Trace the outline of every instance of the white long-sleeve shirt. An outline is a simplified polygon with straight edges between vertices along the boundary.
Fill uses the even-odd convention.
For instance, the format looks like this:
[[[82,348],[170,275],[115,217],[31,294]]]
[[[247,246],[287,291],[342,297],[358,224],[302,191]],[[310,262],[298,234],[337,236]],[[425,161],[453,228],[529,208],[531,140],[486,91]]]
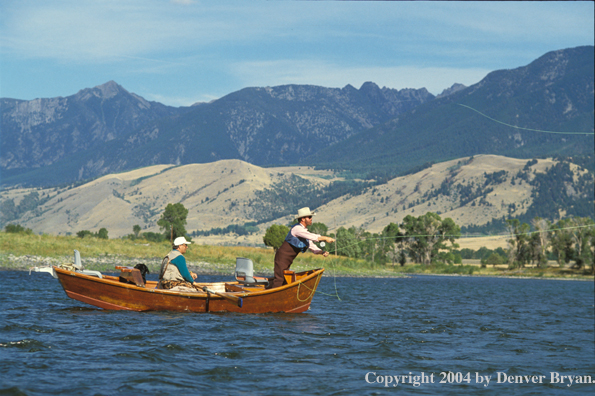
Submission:
[[[309,244],[308,248],[315,254],[322,254],[323,250],[317,247],[312,241],[318,241],[318,238],[322,235],[312,233],[308,231],[306,227],[301,224],[298,225],[292,228],[290,232],[294,237],[304,238],[308,240]]]

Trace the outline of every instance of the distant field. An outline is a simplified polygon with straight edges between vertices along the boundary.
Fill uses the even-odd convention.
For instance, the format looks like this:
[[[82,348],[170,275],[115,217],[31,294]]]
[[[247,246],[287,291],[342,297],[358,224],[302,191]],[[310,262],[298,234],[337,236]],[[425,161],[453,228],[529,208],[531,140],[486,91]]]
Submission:
[[[457,239],[456,243],[460,246],[459,249],[469,248],[467,249],[477,250],[482,247],[485,247],[489,249],[494,250],[499,247],[506,248],[508,243],[506,241],[509,237],[505,235],[502,236],[477,237],[461,238]]]

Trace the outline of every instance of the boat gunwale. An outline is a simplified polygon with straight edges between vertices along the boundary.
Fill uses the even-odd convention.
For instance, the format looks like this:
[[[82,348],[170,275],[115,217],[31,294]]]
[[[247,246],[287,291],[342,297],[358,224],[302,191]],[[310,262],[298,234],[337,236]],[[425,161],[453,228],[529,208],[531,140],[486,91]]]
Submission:
[[[141,287],[133,284],[121,282],[113,279],[106,279],[69,270],[53,266],[54,271],[63,275],[68,275],[88,280],[93,282],[102,283],[108,286],[115,287],[127,288],[150,293],[155,293],[173,296],[178,296],[192,298],[197,298],[224,299],[224,297],[198,290],[195,292],[185,292],[162,289]],[[269,289],[265,289],[261,291],[229,292],[223,292],[223,294],[245,298],[245,297],[258,296],[274,293],[299,286],[313,278],[320,275],[324,272],[324,268],[317,268],[296,273],[296,276],[302,274],[310,273],[292,283],[287,284],[277,288]],[[227,284],[240,285],[236,280],[231,282],[204,282],[205,286],[216,284]],[[102,274],[102,276],[108,276],[111,278],[116,278],[115,276]],[[198,282],[199,285],[204,283]]]

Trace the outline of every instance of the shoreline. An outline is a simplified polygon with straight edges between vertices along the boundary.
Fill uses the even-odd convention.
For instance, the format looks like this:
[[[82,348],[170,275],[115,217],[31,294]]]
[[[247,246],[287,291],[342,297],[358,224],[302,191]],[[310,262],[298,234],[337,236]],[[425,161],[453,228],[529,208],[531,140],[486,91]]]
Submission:
[[[474,277],[484,277],[514,279],[568,280],[573,281],[595,281],[595,276],[578,274],[574,276],[543,276],[543,273],[532,275],[525,274],[521,275],[489,274],[439,273],[417,272],[394,272],[390,269],[365,269],[349,271],[323,266],[326,270],[322,277],[339,277],[388,279],[409,278],[416,275],[427,276]],[[147,265],[153,273],[157,273],[161,263],[161,258],[156,257],[144,258],[132,258],[113,255],[107,255],[103,257],[88,257],[83,260],[83,264],[86,269],[97,270],[107,273],[117,273],[114,267],[118,265],[125,266],[133,266],[141,262]],[[9,253],[0,257],[0,271],[29,271],[34,267],[43,267],[64,264],[72,261],[70,256],[58,257],[47,257],[32,255],[17,256]],[[189,269],[201,276],[226,276],[233,277],[234,264],[211,263],[204,261],[197,262],[188,260]],[[273,269],[271,264],[271,268],[255,268],[255,272],[262,276],[273,276]],[[299,264],[294,267],[296,272],[309,269]]]
[[[411,275],[434,276],[439,276],[478,277],[502,278],[503,279],[526,279],[549,280],[554,280],[577,281],[594,281],[595,279],[592,275],[591,278],[583,277],[585,278],[569,277],[554,277],[532,276],[515,276],[513,275],[509,276],[499,275],[479,274],[475,275],[475,274],[470,275],[468,274],[443,274],[419,273],[417,274],[408,274]]]

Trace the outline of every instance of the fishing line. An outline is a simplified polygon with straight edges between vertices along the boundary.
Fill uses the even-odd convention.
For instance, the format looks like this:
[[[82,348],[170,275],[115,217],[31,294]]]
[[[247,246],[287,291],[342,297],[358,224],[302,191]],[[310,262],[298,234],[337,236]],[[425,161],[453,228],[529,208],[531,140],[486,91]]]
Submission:
[[[483,113],[469,106],[462,104],[458,103],[458,105],[469,109],[476,112],[486,118],[497,123],[510,127],[518,129],[530,131],[543,133],[558,134],[564,134],[585,135],[595,135],[591,132],[568,132],[548,131],[521,127],[508,124],[490,117]]]
[[[525,232],[525,233],[489,235],[482,235],[462,237],[458,235],[442,235],[438,234],[430,235],[425,235],[421,234],[417,235],[408,235],[398,238],[404,241],[411,238],[433,237],[440,236],[448,238],[452,237],[460,239],[477,238],[507,238],[525,235],[530,235],[538,233],[562,231],[563,230],[568,230],[586,228],[595,228],[595,224],[591,224],[589,225],[575,226],[536,231]],[[337,297],[338,301],[342,301],[338,293],[338,289],[336,283],[338,262],[336,264],[334,259],[329,262],[333,268],[333,274],[332,274],[334,282],[335,294],[330,294],[319,291],[317,293],[333,297]],[[396,241],[397,237],[392,236],[390,237],[368,237],[362,240],[358,240],[357,242],[342,246],[342,248],[347,248],[358,245],[363,242],[374,240],[390,239]],[[337,239],[335,238],[334,251],[329,251],[329,255],[338,251],[337,246]],[[308,286],[304,285],[307,288],[311,290]],[[323,248],[326,245],[322,245]]]
[[[512,237],[524,235],[530,235],[538,233],[562,231],[563,230],[568,230],[586,228],[595,228],[595,224],[591,224],[589,225],[575,226],[536,231],[531,231],[523,233],[517,233],[509,234],[511,233],[492,235],[483,235],[462,237],[458,235],[427,234],[407,235],[400,237],[390,236],[392,237],[368,237],[353,243],[340,247],[342,248],[346,248],[354,246],[366,241],[375,240],[389,239],[397,241],[397,239],[405,241],[412,238],[439,237],[465,239],[472,238],[499,238]],[[335,252],[338,252],[337,248],[337,244],[335,241]]]

